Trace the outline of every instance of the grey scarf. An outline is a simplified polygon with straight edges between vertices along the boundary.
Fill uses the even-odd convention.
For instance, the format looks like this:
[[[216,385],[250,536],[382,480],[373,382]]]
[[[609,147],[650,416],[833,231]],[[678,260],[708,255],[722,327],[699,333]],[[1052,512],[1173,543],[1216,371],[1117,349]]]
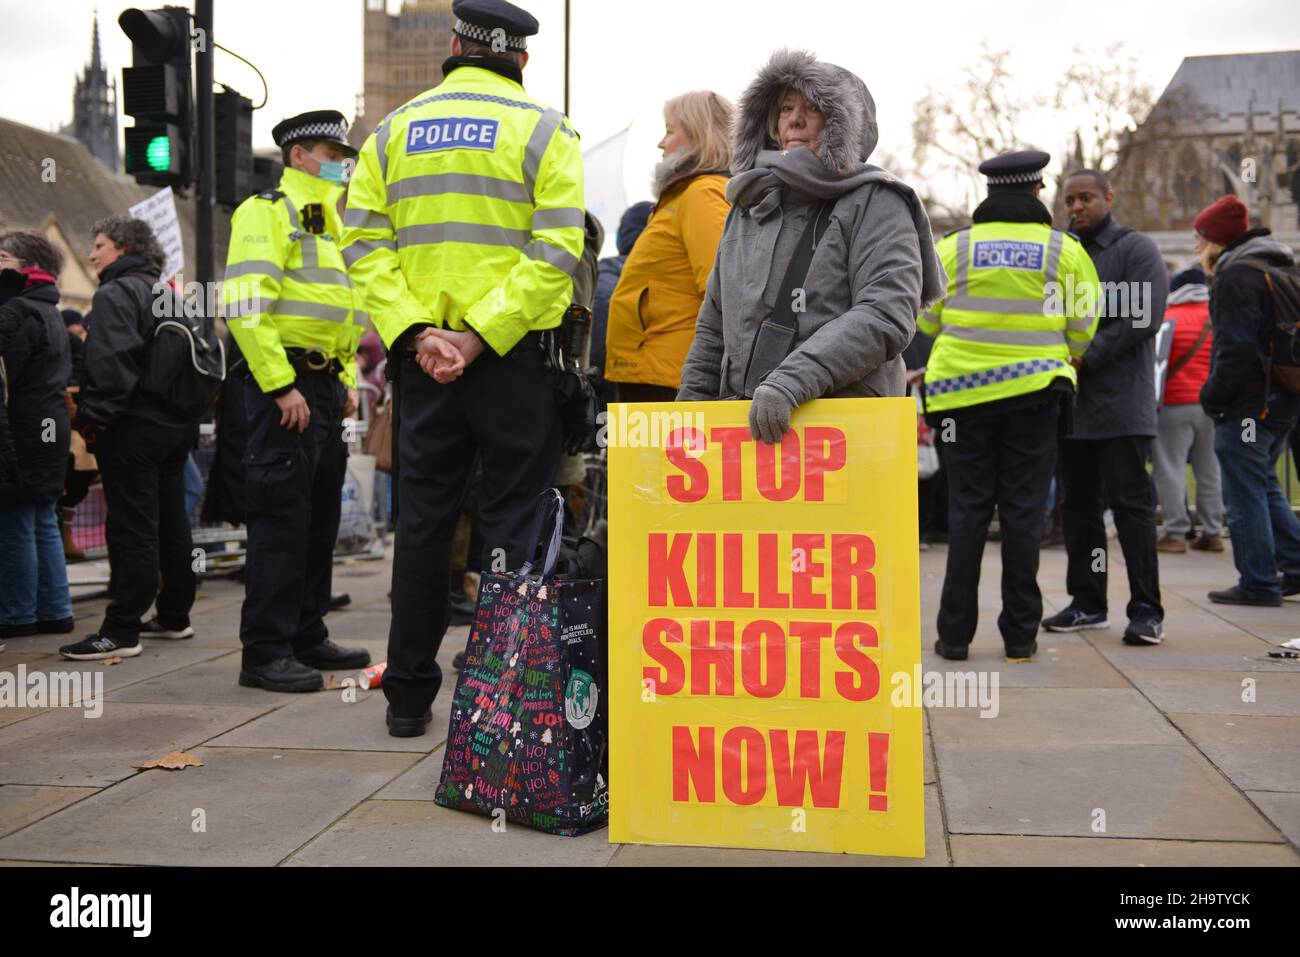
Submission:
[[[923,270],[922,285],[922,310],[927,309],[946,295],[947,275],[936,253],[927,213],[912,189],[884,169],[864,162],[844,175],[831,171],[810,149],[798,148],[790,151],[764,150],[758,153],[754,167],[732,177],[726,189],[727,199],[734,205],[749,209],[756,220],[763,221],[780,207],[787,187],[815,199],[833,199],[871,183],[883,184],[895,190],[907,201],[918,236]]]

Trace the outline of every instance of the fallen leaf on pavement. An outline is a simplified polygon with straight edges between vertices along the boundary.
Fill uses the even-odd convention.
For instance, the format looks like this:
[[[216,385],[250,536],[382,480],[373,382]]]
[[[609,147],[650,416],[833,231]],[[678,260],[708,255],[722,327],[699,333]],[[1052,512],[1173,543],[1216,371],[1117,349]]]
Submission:
[[[140,769],[147,769],[160,768],[172,770],[182,769],[188,767],[203,767],[203,762],[193,755],[179,751],[174,751],[164,756],[152,759],[136,767]]]
[[[105,666],[113,666],[122,663],[123,659],[119,656],[101,660],[99,663]]]

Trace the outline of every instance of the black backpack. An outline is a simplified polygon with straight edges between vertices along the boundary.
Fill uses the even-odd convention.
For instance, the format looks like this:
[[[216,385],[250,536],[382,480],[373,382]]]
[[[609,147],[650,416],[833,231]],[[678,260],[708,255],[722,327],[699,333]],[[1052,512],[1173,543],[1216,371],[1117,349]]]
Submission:
[[[1269,370],[1282,389],[1294,394],[1300,394],[1300,266],[1281,266],[1258,259],[1242,259],[1240,264],[1248,265],[1262,272],[1271,294],[1274,308],[1273,323],[1269,331],[1268,352],[1264,357],[1266,380]]]
[[[226,361],[224,345],[216,331],[214,318],[206,315],[203,301],[199,296],[184,297],[180,290],[169,286],[160,293],[151,289],[152,313],[157,319],[148,342],[140,385],[142,392],[164,402],[171,408],[187,417],[202,418],[212,409],[226,376]]]

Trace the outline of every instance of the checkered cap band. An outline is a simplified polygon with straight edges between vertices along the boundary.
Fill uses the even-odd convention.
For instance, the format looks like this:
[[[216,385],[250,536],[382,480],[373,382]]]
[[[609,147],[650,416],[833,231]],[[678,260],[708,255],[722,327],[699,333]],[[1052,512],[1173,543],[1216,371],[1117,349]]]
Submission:
[[[1029,183],[1042,181],[1042,169],[1033,171],[1008,174],[989,175],[986,177],[988,185],[1003,185],[1021,183]]]
[[[453,28],[453,32],[490,46],[492,44],[494,30],[468,23],[458,18]],[[526,49],[526,37],[504,34],[504,41],[507,48],[521,51]]]
[[[318,122],[308,124],[289,130],[282,138],[282,145],[301,139],[317,138],[332,139],[338,141],[347,141],[347,123]]]

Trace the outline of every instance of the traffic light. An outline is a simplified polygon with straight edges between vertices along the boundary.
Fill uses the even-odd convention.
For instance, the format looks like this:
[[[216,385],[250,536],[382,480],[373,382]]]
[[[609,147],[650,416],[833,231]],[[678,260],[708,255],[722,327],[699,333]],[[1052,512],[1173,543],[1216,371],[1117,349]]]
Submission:
[[[170,6],[153,10],[126,9],[119,17],[119,24],[133,44],[133,66],[123,70],[123,110],[136,122],[125,133],[125,171],[142,184],[183,188],[193,180],[192,133],[190,14],[186,8]]]
[[[215,96],[214,118],[215,128],[215,166],[217,203],[234,208],[253,192],[254,159],[252,148],[252,101],[228,88]]]

